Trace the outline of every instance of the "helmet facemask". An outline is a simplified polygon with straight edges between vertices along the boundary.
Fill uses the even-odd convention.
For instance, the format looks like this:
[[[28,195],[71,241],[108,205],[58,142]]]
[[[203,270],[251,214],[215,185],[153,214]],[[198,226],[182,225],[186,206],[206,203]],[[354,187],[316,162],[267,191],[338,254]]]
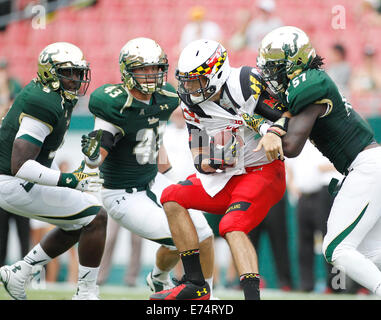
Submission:
[[[262,77],[267,83],[272,91],[276,94],[280,94],[284,92],[287,88],[289,80],[287,73],[288,68],[287,67],[287,61],[281,60],[277,61],[267,61],[262,65],[259,61],[257,64],[261,73]]]
[[[139,64],[138,66],[132,67],[126,66],[126,70],[127,76],[125,78],[129,84],[128,87],[130,89],[134,87],[144,94],[151,94],[155,92],[160,90],[165,84],[167,80],[168,67],[168,63],[162,63],[158,64]],[[158,73],[146,73],[142,72],[144,67],[149,66],[158,66]],[[141,68],[141,71],[136,70]]]
[[[210,82],[209,78],[203,76],[198,74],[186,73],[182,73],[178,70],[176,70],[176,78],[179,82],[178,87],[178,93],[180,98],[187,104],[191,105],[201,103],[209,99],[216,91],[216,86],[210,86]]]
[[[55,72],[58,79],[59,79],[60,85],[63,91],[70,95],[78,97],[85,95],[90,84],[91,80],[91,72],[89,66],[73,66],[72,64],[64,63],[60,63],[54,65]]]

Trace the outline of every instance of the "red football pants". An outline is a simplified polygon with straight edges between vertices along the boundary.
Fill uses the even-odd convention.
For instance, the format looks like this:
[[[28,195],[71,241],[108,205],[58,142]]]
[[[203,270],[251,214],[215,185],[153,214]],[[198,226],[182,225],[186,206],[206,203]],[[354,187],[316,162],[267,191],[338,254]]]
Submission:
[[[196,178],[196,174],[191,175],[186,180],[168,187],[163,192],[161,198],[161,204],[172,201],[176,202],[186,209],[194,209],[216,214],[224,214],[219,225],[219,232],[222,237],[227,233],[233,231],[242,231],[247,234],[263,220],[271,207],[275,205],[282,198],[286,188],[284,162],[277,160],[269,164],[246,168],[247,173],[241,175],[233,176],[221,191],[212,197],[207,194],[202,185],[200,179]]]

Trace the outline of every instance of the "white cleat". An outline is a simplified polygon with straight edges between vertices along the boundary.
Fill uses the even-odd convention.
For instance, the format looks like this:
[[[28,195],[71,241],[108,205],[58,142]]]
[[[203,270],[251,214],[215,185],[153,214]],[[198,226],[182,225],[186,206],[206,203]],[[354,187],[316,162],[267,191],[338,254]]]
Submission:
[[[79,281],[77,289],[77,291],[72,298],[72,300],[100,300],[99,295],[99,287],[91,283],[91,286],[88,282],[84,281]]]
[[[10,266],[4,266],[0,268],[0,280],[3,284],[6,290],[11,297],[16,300],[26,300],[27,298],[25,290],[25,286],[29,279],[31,274],[32,266],[28,264],[24,261],[19,261]]]
[[[157,278],[152,275],[152,271],[147,275],[146,279],[146,283],[149,287],[151,291],[155,293],[163,290],[167,290],[172,288],[176,286],[174,284],[172,281],[169,277],[165,280],[162,280]]]

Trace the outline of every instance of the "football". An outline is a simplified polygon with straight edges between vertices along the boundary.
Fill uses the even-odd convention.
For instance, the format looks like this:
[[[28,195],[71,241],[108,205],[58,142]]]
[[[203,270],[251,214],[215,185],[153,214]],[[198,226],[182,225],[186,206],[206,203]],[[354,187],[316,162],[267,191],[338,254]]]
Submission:
[[[225,146],[225,144],[230,143],[231,143],[233,134],[231,130],[222,130],[213,136],[213,138],[214,144],[222,146]]]

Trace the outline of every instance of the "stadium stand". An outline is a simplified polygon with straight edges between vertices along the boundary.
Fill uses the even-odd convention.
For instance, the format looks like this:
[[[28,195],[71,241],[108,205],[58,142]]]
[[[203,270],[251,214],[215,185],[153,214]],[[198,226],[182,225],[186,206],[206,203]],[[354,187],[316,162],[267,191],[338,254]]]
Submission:
[[[175,1],[169,0],[124,0],[99,0],[95,6],[78,10],[74,7],[59,8],[50,22],[48,22],[45,29],[33,29],[30,20],[18,21],[10,23],[6,31],[0,34],[1,54],[9,57],[12,72],[21,76],[24,83],[34,76],[36,66],[34,62],[41,48],[54,41],[68,41],[82,47],[92,66],[93,80],[90,90],[104,83],[106,77],[114,81],[119,81],[118,70],[115,70],[115,61],[122,46],[128,39],[138,36],[149,36],[156,39],[168,53],[171,66],[170,75],[172,80],[177,56],[173,49],[178,42],[181,30],[186,22],[186,11],[198,1],[190,0]],[[335,2],[335,6],[343,6],[345,10],[345,30],[334,30],[331,25],[333,4],[329,1],[293,0],[283,0],[277,2],[275,14],[283,20],[285,24],[294,25],[307,31],[310,35],[313,42],[323,56],[333,42],[339,40],[350,48],[348,55],[349,61],[354,65],[361,63],[361,49],[366,43],[370,43],[379,48],[381,43],[381,39],[378,35],[380,26],[365,30],[355,12],[358,8],[358,2],[346,0],[339,0]],[[219,23],[227,38],[232,34],[234,22],[233,12],[238,8],[246,8],[254,11],[254,2],[245,0],[230,1],[224,0],[220,1],[208,0],[203,2],[209,19]],[[231,65],[254,64],[256,53],[248,50],[243,50],[238,52],[230,52]],[[381,61],[381,54],[377,59]]]

